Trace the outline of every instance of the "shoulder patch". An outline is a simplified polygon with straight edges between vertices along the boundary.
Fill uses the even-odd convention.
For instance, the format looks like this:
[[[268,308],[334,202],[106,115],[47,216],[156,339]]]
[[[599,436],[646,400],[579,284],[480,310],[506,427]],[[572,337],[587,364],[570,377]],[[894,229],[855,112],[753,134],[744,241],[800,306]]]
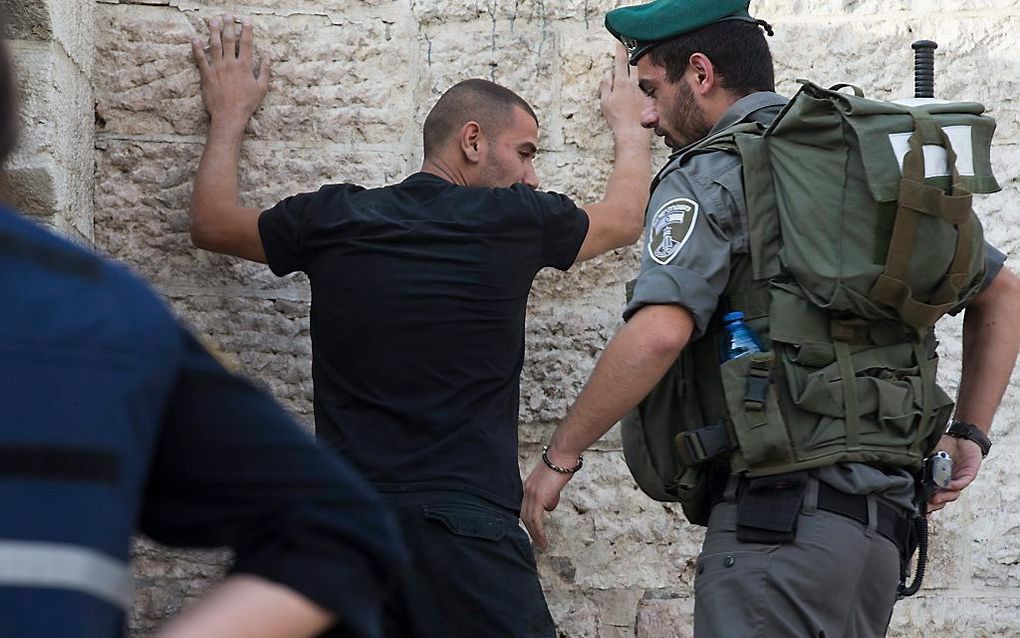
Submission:
[[[648,243],[648,253],[652,260],[664,266],[676,256],[688,240],[694,228],[699,210],[699,203],[687,198],[675,198],[662,205],[654,214],[649,222]]]

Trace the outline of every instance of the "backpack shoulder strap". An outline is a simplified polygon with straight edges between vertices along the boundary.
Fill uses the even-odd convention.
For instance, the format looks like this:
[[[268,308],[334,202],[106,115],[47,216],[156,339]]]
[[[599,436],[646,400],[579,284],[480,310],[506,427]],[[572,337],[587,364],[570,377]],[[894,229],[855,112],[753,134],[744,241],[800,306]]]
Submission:
[[[753,279],[758,280],[768,279],[779,274],[780,270],[779,252],[781,247],[780,225],[777,210],[777,202],[773,184],[768,152],[766,147],[767,139],[757,132],[740,132],[733,137],[742,161],[742,172],[748,218],[748,228]]]

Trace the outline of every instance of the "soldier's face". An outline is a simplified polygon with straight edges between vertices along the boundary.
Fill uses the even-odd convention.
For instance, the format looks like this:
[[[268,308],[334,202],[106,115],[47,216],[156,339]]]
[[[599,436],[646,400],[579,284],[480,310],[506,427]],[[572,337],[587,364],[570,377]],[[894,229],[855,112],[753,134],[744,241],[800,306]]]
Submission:
[[[666,145],[675,150],[682,148],[705,137],[711,129],[707,116],[695,93],[689,83],[689,72],[674,83],[668,80],[665,67],[653,64],[647,55],[638,60],[637,69],[640,87],[647,97],[641,123],[646,128],[653,129],[656,135],[663,137]]]
[[[488,139],[486,145],[486,153],[479,169],[478,186],[491,187],[508,187],[517,183],[522,183],[536,189],[539,185],[539,180],[534,168],[533,163],[537,150],[538,126],[534,119],[522,109],[515,106],[511,123],[504,128],[495,139]]]

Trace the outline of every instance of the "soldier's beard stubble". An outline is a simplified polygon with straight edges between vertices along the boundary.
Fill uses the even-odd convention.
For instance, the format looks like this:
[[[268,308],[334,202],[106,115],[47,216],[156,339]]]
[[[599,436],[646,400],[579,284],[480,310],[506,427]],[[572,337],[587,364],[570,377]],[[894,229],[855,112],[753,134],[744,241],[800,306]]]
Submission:
[[[681,80],[678,84],[678,90],[673,112],[670,118],[670,127],[676,133],[674,138],[667,137],[667,143],[675,150],[685,147],[706,137],[711,129],[712,125],[708,120],[693,91],[685,81]]]

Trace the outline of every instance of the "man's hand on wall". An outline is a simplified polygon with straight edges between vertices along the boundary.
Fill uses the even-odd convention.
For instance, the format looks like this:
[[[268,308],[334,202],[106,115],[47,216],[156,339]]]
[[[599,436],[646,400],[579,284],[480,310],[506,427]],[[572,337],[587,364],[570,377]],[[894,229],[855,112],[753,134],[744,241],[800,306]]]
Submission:
[[[607,70],[603,77],[600,91],[602,112],[614,134],[618,143],[622,141],[633,141],[647,149],[650,141],[651,131],[641,126],[641,118],[646,98],[638,86],[637,71],[630,68],[626,49],[617,42],[613,69]]]
[[[200,39],[193,40],[193,52],[200,71],[203,100],[210,115],[212,126],[229,128],[242,134],[252,114],[258,107],[268,90],[270,71],[268,59],[262,59],[256,69],[253,65],[253,27],[249,21],[245,20],[238,39],[233,17],[229,14],[209,19],[210,34],[208,47],[204,47]]]

